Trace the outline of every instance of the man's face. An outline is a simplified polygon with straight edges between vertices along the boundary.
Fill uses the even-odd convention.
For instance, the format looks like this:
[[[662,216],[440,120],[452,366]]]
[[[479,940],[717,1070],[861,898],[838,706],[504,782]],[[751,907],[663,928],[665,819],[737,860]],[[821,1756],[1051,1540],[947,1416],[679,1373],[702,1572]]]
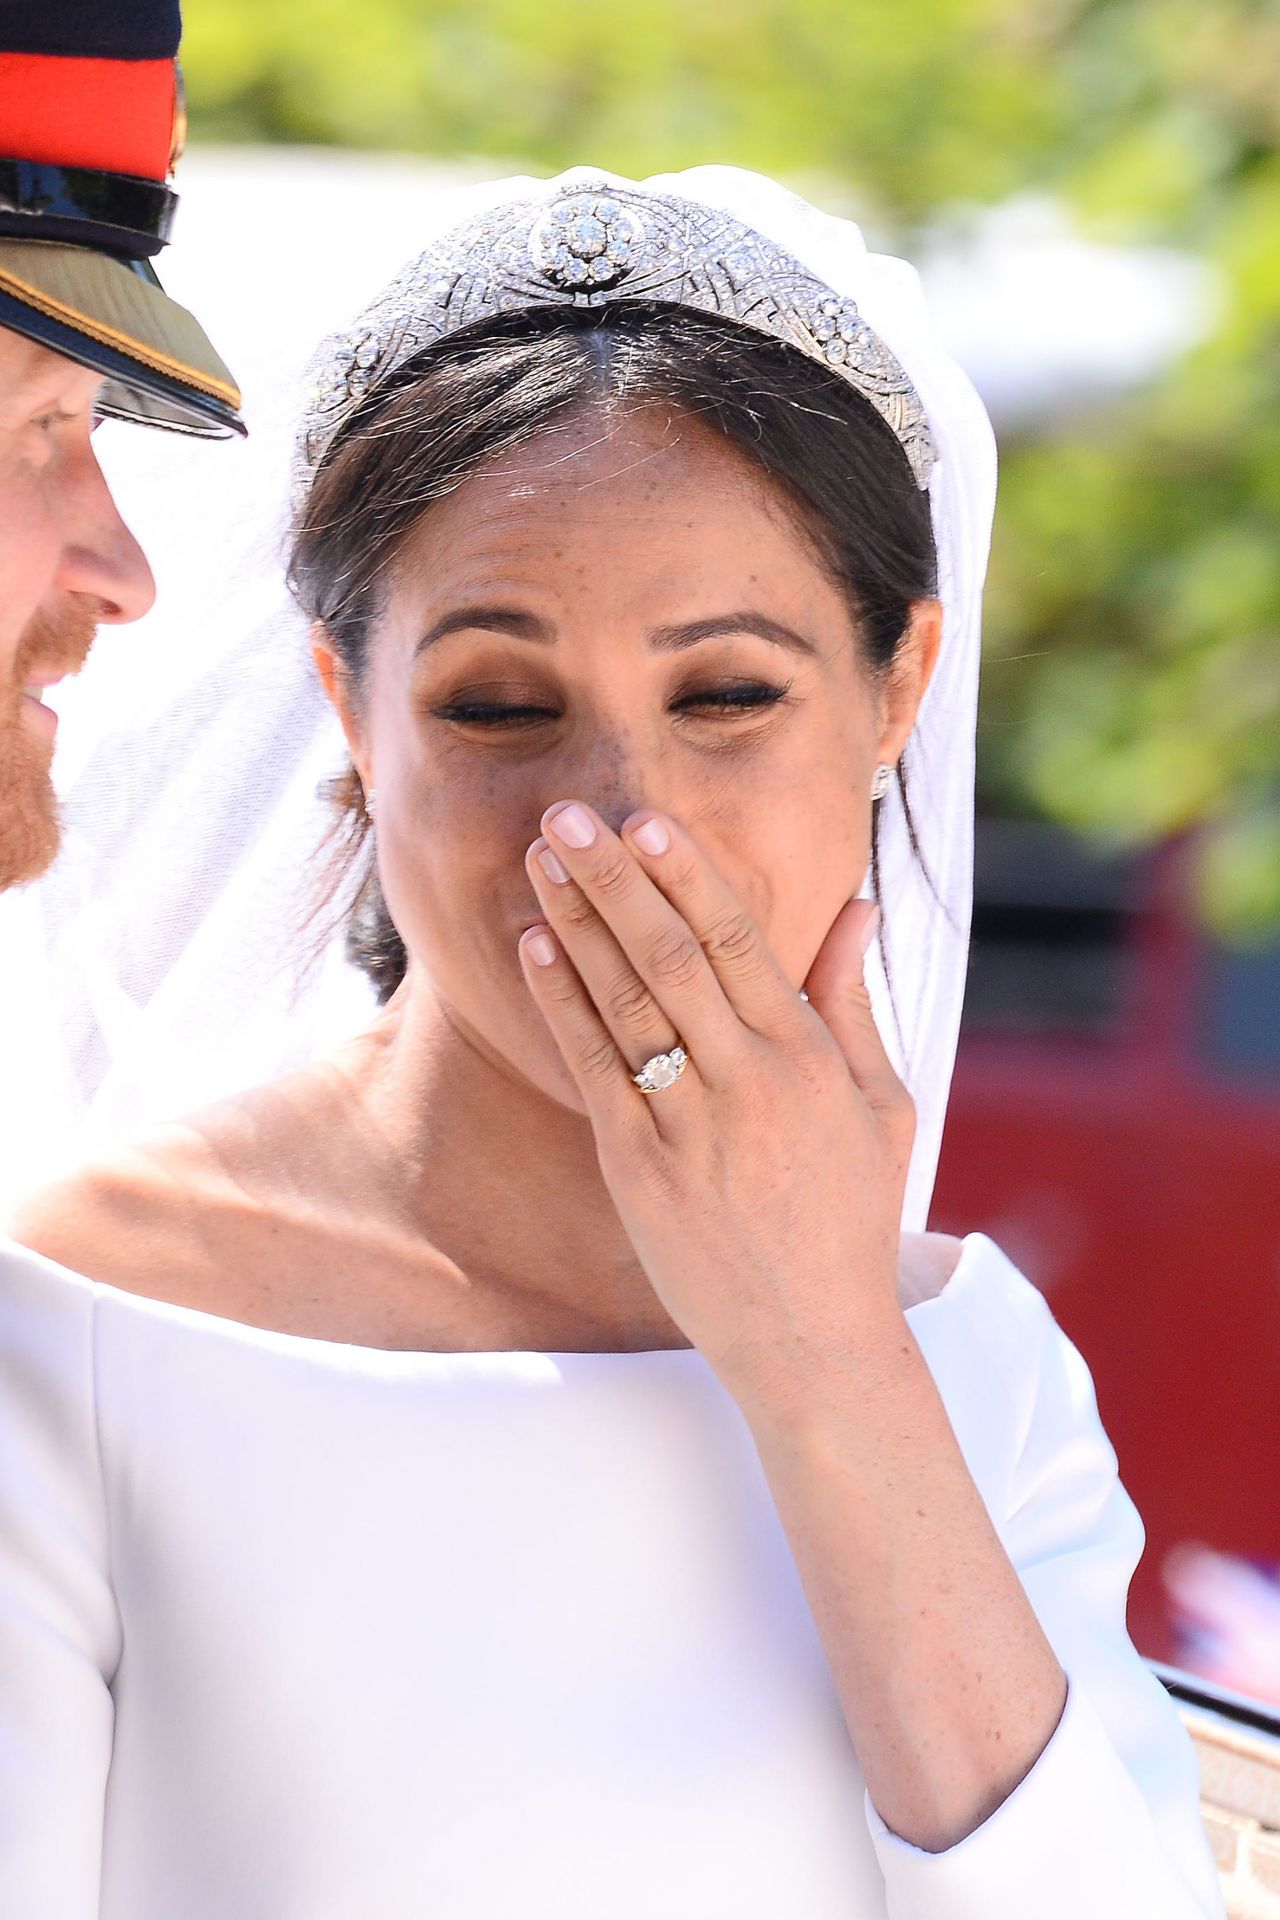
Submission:
[[[41,699],[46,688],[83,665],[98,623],[133,621],[147,611],[154,597],[154,584],[144,556],[118,515],[90,443],[100,376],[8,330],[0,329],[0,889],[25,883],[43,871],[56,853],[59,821],[49,773],[57,720]]]

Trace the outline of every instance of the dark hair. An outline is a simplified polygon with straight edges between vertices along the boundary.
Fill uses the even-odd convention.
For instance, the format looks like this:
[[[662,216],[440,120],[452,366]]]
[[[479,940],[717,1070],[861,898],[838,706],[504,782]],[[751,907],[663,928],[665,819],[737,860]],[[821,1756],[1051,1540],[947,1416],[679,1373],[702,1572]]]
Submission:
[[[696,416],[758,462],[787,495],[820,558],[847,597],[869,668],[875,674],[890,668],[908,623],[910,602],[936,594],[937,562],[927,495],[919,491],[898,438],[867,400],[830,368],[737,323],[685,308],[622,304],[602,310],[539,309],[506,316],[453,336],[407,363],[375,390],[320,463],[294,534],[288,579],[304,614],[324,624],[358,695],[365,677],[369,636],[397,550],[421,515],[493,456],[510,452],[588,409],[640,408],[656,403]],[[332,832],[329,883],[319,914],[343,901],[349,955],[371,976],[384,1002],[402,980],[408,959],[378,886],[360,781],[351,767],[330,788],[338,815]],[[899,767],[899,786],[914,847],[905,772]],[[873,824],[872,880],[879,897],[878,846]]]

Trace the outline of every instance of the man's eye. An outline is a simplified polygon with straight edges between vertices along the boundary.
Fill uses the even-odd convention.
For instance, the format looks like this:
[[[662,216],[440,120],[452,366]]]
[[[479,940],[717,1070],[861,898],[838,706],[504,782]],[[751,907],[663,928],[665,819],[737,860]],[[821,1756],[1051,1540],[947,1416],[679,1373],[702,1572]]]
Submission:
[[[43,438],[47,439],[56,433],[59,428],[74,421],[76,416],[61,409],[51,409],[39,415],[31,417],[30,424]]]

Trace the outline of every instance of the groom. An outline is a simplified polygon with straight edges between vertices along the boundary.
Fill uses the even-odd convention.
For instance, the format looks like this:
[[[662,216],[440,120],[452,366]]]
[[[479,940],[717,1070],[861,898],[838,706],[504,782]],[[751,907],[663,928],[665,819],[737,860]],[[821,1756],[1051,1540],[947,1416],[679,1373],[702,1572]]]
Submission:
[[[57,718],[41,699],[46,689],[83,666],[98,624],[128,622],[145,613],[155,593],[147,561],[120,518],[89,439],[99,416],[111,416],[213,438],[243,431],[238,388],[194,318],[164,294],[151,263],[168,239],[177,199],[167,182],[182,145],[185,122],[176,56],[181,33],[177,0],[5,0],[0,10],[0,890],[35,879],[57,852],[59,820],[49,774]]]

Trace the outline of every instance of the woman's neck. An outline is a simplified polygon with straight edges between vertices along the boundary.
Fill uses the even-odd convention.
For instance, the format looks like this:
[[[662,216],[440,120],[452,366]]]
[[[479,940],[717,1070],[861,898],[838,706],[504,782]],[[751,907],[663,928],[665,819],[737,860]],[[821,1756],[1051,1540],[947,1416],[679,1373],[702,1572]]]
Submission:
[[[683,1345],[684,1337],[658,1303],[618,1218],[599,1169],[590,1122],[532,1084],[460,1024],[428,991],[405,985],[370,1029],[332,1062],[360,1116],[368,1153],[366,1173],[377,1208],[458,1266],[475,1289],[491,1290],[535,1308],[544,1303],[552,1322],[579,1327],[582,1342],[631,1347]]]

